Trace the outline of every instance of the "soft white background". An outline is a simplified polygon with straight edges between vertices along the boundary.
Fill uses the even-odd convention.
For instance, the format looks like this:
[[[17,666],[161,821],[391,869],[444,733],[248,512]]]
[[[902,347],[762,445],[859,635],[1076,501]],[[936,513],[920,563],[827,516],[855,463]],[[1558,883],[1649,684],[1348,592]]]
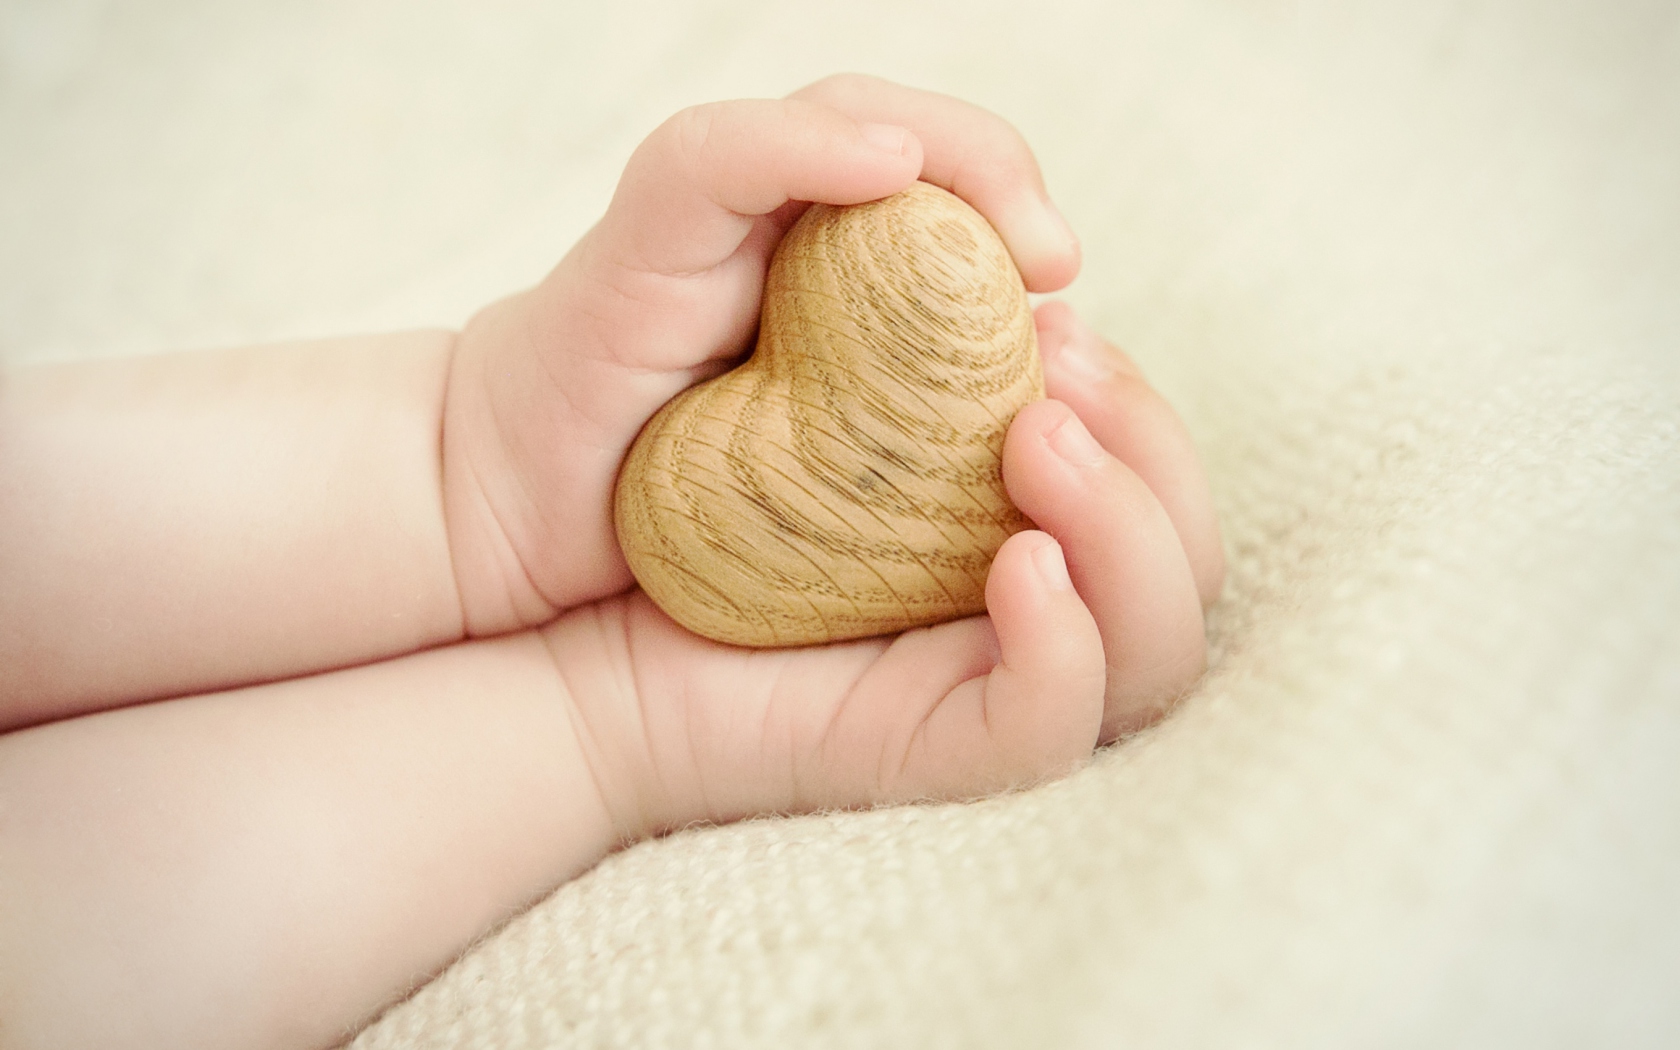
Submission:
[[[363,1046],[1666,1046],[1680,1037],[1680,369],[1680,9],[1666,2],[1328,4],[1267,0],[1023,3],[101,3],[0,1],[0,361],[75,357],[462,321],[477,304],[536,279],[601,212],[628,151],[663,117],[691,102],[786,92],[831,70],[858,69],[975,99],[1021,127],[1086,249],[1086,271],[1066,296],[1136,356],[1181,408],[1203,449],[1226,526],[1232,581],[1213,622],[1214,669],[1174,717],[1065,782],[1004,800],[696,830],[619,855],[514,923],[365,1035]]]

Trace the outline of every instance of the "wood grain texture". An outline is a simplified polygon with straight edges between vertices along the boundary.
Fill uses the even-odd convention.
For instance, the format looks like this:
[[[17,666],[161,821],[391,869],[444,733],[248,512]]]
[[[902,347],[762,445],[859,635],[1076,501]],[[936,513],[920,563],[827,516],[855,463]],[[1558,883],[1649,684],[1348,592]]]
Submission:
[[[614,504],[619,540],[637,581],[657,604],[686,628],[715,640],[756,647],[815,644],[895,632],[982,612],[989,563],[1006,537],[1030,525],[1007,499],[999,471],[1004,434],[1018,408],[1044,395],[1031,311],[1021,279],[996,232],[967,203],[929,184],[918,183],[889,199],[850,207],[813,206],[788,232],[769,267],[757,346],[745,364],[673,398],[642,430],[621,471]]]

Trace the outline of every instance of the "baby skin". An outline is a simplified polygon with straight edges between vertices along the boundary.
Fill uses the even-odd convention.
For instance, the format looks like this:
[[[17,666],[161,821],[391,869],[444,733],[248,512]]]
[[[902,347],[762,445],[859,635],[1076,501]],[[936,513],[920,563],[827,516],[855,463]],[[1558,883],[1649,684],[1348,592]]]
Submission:
[[[1035,314],[1049,398],[1022,409],[1008,432],[1002,471],[1010,497],[1039,528],[1013,536],[996,555],[986,588],[988,614],[890,637],[807,649],[743,651],[684,632],[635,589],[610,522],[614,475],[641,426],[673,394],[734,364],[751,345],[769,255],[808,202],[856,203],[888,196],[919,178],[952,190],[993,222],[1032,291],[1056,291],[1077,275],[1079,246],[1048,200],[1031,151],[1001,119],[955,99],[848,75],[821,81],[784,100],[727,102],[684,111],[660,127],[634,152],[605,215],[538,286],[487,307],[459,333],[429,332],[16,370],[0,378],[0,1041],[6,1047],[327,1047],[340,1041],[483,934],[621,846],[685,826],[755,815],[981,796],[1065,774],[1100,745],[1154,721],[1204,670],[1203,609],[1219,594],[1224,562],[1206,485],[1184,426],[1127,359],[1054,301]]]

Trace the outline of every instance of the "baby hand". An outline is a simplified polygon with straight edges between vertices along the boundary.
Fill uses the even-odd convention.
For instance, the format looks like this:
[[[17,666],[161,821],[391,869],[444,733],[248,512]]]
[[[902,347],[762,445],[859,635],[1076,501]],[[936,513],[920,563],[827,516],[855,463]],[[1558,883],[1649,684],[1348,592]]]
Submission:
[[[987,614],[882,639],[790,650],[746,650],[713,643],[682,630],[638,591],[572,611],[543,631],[572,697],[580,737],[603,799],[621,835],[630,840],[695,821],[723,821],[766,811],[791,812],[920,799],[976,797],[1065,772],[1088,757],[1095,745],[1151,723],[1200,676],[1204,666],[1203,600],[1218,594],[1223,568],[1217,531],[1200,468],[1181,423],[1124,356],[1090,333],[1065,305],[1048,304],[1037,315],[1050,399],[1020,411],[1005,440],[1004,475],[1012,500],[1043,529],[1011,536],[996,556],[987,582]]]
[[[1035,160],[1018,134],[1000,118],[960,101],[863,77],[825,79],[785,100],[725,102],[683,111],[656,130],[633,154],[606,214],[539,286],[485,309],[463,332],[449,379],[444,422],[444,496],[452,556],[469,634],[480,635],[546,622],[567,608],[625,590],[632,582],[610,520],[612,488],[620,463],[643,423],[674,394],[725,369],[751,346],[769,259],[784,232],[810,202],[852,204],[888,196],[921,177],[965,198],[997,227],[1031,291],[1064,287],[1079,269],[1078,245],[1049,202]]]

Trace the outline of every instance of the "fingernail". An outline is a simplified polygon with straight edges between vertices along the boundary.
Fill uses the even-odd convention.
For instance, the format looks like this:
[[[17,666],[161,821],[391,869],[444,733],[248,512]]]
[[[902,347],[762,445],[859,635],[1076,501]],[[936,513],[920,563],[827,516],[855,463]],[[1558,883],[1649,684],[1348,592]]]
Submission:
[[[1063,286],[1073,279],[1078,269],[1079,245],[1069,226],[1056,208],[1037,194],[1023,192],[1012,204],[999,209],[997,225],[1000,231],[1006,231],[1005,240],[1023,276],[1028,275],[1029,290],[1050,291]]]
[[[1106,454],[1077,416],[1070,412],[1065,420],[1047,433],[1046,439],[1052,449],[1066,461],[1077,466],[1089,466],[1101,461]]]
[[[1052,591],[1069,591],[1073,588],[1063,553],[1057,543],[1052,540],[1044,543],[1033,552],[1031,556],[1036,569],[1047,588]]]
[[[1064,324],[1056,323],[1046,329],[1040,329],[1036,332],[1039,352],[1042,359],[1047,362],[1062,360],[1068,353],[1074,336]]]
[[[1038,250],[1045,255],[1060,254],[1077,249],[1078,242],[1069,225],[1058,209],[1046,199],[1033,198],[1035,206],[1032,210],[1036,213],[1032,219],[1033,239]]]
[[[864,140],[877,149],[893,155],[903,155],[910,134],[906,128],[888,124],[864,122],[859,124],[859,130]]]
[[[1120,363],[1109,347],[1074,314],[1065,327],[1059,325],[1054,331],[1048,346],[1041,345],[1041,354],[1073,379],[1087,383],[1104,381],[1119,371]]]
[[[1046,200],[1044,204],[1047,227],[1067,248],[1073,248],[1078,245],[1077,239],[1065,218],[1053,204]]]

